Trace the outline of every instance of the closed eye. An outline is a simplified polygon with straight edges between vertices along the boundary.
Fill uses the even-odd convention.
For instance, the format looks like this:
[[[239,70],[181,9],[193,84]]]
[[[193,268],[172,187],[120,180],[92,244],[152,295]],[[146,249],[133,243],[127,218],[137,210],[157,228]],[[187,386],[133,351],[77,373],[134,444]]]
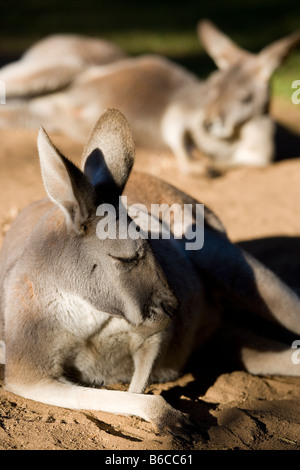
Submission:
[[[111,255],[108,255],[115,260],[117,260],[124,263],[131,263],[139,260],[139,258],[140,258],[138,254],[134,255],[136,256],[125,258],[127,257],[119,257]]]
[[[145,251],[143,247],[139,247],[141,248],[132,256],[127,256],[129,257],[123,256],[117,256],[110,254],[109,255],[111,258],[125,264],[136,263],[138,263],[145,255]]]

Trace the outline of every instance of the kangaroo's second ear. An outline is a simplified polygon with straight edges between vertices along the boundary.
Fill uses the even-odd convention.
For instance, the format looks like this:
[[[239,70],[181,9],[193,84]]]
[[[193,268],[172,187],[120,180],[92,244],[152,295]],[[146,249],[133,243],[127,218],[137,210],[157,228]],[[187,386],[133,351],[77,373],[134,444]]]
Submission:
[[[97,187],[97,191],[105,197],[109,196],[110,191],[112,197],[121,194],[129,177],[134,162],[135,152],[135,146],[131,130],[127,121],[121,112],[115,109],[110,109],[101,115],[91,132],[84,150],[82,158],[82,167],[85,174],[89,180],[93,187]]]
[[[259,68],[259,76],[263,81],[268,81],[277,68],[281,65],[292,51],[292,50],[300,44],[300,30],[284,38],[278,40],[266,47],[258,54]]]
[[[42,176],[45,188],[50,199],[61,208],[65,215],[68,223],[70,224],[78,231],[85,222],[93,206],[93,190],[87,179],[79,169],[70,161],[59,152],[52,142],[43,128],[41,128],[38,137],[38,147]]]
[[[251,56],[251,53],[241,48],[237,45],[226,35],[217,28],[213,23],[208,20],[203,20],[198,23],[197,28],[198,35],[200,40],[208,54],[209,54],[216,64],[219,69],[226,69],[241,60],[250,56]]]

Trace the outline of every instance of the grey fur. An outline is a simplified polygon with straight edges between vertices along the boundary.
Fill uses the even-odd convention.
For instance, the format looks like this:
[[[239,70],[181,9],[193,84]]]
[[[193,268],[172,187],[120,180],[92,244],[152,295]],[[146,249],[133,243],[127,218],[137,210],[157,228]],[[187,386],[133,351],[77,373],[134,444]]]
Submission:
[[[173,408],[160,396],[142,394],[149,382],[175,379],[181,372],[191,354],[215,332],[221,322],[222,306],[219,300],[220,291],[249,310],[300,335],[300,299],[270,271],[249,255],[230,242],[219,220],[209,209],[205,210],[205,241],[203,249],[195,252],[184,250],[184,239],[171,238],[154,240],[123,238],[101,240],[95,235],[99,217],[95,216],[99,202],[114,203],[123,190],[130,203],[143,203],[149,208],[152,203],[192,204],[195,210],[197,201],[158,179],[142,173],[130,173],[134,156],[134,147],[130,129],[124,116],[118,110],[108,110],[99,120],[91,133],[83,155],[82,168],[94,168],[94,173],[84,173],[59,153],[43,129],[39,132],[38,147],[44,184],[50,198],[35,203],[24,209],[12,225],[5,238],[0,257],[0,297],[1,339],[6,345],[6,388],[23,397],[62,407],[99,410],[122,414],[136,415],[152,422],[160,431],[169,430],[174,434],[186,435],[189,424],[187,417]],[[255,354],[255,346],[246,342],[241,349],[245,367],[255,373],[299,375],[299,367],[292,364],[290,351],[287,347],[276,353]],[[93,388],[119,381],[130,383],[128,392]],[[116,223],[126,229],[132,221],[126,217]],[[84,387],[71,381],[70,376],[90,386]]]

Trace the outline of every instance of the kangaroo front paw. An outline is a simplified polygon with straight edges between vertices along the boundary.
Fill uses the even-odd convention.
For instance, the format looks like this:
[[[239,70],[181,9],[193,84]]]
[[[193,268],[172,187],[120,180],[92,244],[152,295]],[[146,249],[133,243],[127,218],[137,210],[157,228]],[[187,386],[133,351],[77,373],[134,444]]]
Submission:
[[[149,419],[153,424],[158,433],[164,433],[169,432],[175,437],[190,442],[194,439],[195,435],[199,437],[196,426],[187,415],[175,409],[170,405],[160,396],[154,396],[155,399],[149,409]]]

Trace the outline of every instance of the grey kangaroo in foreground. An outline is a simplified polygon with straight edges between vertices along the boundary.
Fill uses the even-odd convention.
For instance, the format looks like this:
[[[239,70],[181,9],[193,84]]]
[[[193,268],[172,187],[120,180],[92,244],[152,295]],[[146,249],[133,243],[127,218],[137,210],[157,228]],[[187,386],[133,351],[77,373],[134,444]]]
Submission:
[[[197,214],[198,202],[170,185],[147,174],[132,171],[135,149],[131,131],[125,117],[118,110],[108,110],[99,119],[92,130],[83,152],[81,170],[60,153],[42,128],[37,139],[43,181],[49,197],[24,208],[6,234],[0,257],[0,339],[6,344],[6,364],[5,379],[6,389],[26,398],[66,408],[97,410],[120,414],[135,415],[153,423],[159,431],[169,430],[172,434],[185,435],[189,430],[189,418],[172,407],[161,396],[142,393],[150,382],[172,380],[180,375],[190,355],[213,334],[220,324],[222,311],[219,296],[220,289],[236,303],[300,335],[300,301],[294,292],[254,258],[230,242],[218,218],[206,207],[204,213],[204,246],[198,250],[186,250],[184,242],[191,227],[184,228],[180,237],[173,221],[162,212],[160,222],[170,228],[170,237],[122,236],[134,221],[129,215],[121,216],[118,210],[118,197],[126,195],[129,204],[143,204],[149,209],[153,203],[193,208],[192,226],[200,224]],[[245,338],[241,352],[244,365],[253,374],[273,374],[300,375],[300,368],[292,363],[290,347],[262,338],[257,344],[264,343],[264,354],[252,338],[248,344]],[[97,226],[103,219],[98,210],[104,203],[108,214],[115,215],[115,232],[107,226],[107,237],[98,237]],[[130,384],[127,392],[98,388],[122,381]]]
[[[73,72],[67,61],[64,67],[53,67],[49,78],[54,78],[53,93],[31,99],[9,101],[0,110],[0,126],[15,125],[33,127],[46,126],[48,130],[63,132],[78,140],[83,140],[100,114],[109,107],[120,109],[128,119],[137,144],[157,150],[172,150],[182,171],[204,173],[207,169],[203,159],[193,158],[195,147],[203,153],[212,157],[215,166],[223,167],[234,165],[267,165],[274,156],[274,124],[268,112],[270,93],[270,77],[300,40],[299,31],[264,48],[259,54],[253,54],[240,48],[208,21],[201,21],[198,27],[198,33],[202,43],[219,68],[207,80],[201,81],[194,74],[163,57],[152,55],[125,58],[106,65],[85,66],[75,77],[70,86],[56,92],[55,76],[61,86],[63,73],[69,78]],[[8,97],[14,94],[19,97],[27,97],[26,86],[31,94],[33,86],[40,90],[44,81],[49,83],[48,76],[44,71],[44,60],[38,76],[31,72],[31,66],[39,70],[40,59],[31,54],[29,64],[24,60],[0,71],[0,79],[7,82]]]

